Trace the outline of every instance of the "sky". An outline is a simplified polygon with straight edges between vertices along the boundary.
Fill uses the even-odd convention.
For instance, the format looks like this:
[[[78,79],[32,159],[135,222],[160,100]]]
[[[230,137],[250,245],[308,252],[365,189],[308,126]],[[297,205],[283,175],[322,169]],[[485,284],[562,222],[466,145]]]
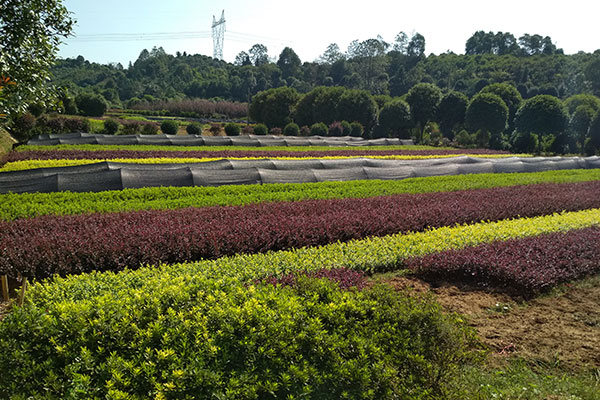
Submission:
[[[505,0],[492,2],[483,0],[417,0],[409,1],[355,0],[335,1],[313,0],[292,1],[258,0],[249,1],[231,0],[212,1],[196,0],[143,1],[139,0],[62,0],[77,22],[74,28],[74,37],[65,39],[59,50],[59,56],[63,58],[82,56],[91,61],[102,63],[119,62],[125,67],[136,59],[142,50],[162,46],[167,53],[175,55],[176,51],[213,56],[211,29],[213,14],[218,21],[224,9],[226,25],[223,53],[224,61],[233,62],[239,51],[246,51],[256,43],[264,44],[272,58],[276,59],[284,47],[289,46],[297,53],[302,61],[315,61],[331,43],[337,43],[343,52],[354,39],[361,41],[381,35],[385,41],[392,43],[399,31],[421,33],[426,39],[426,54],[440,54],[448,51],[463,54],[466,40],[477,30],[510,32],[518,38],[526,33],[550,36],[556,45],[570,55],[579,51],[592,52],[600,48],[600,25],[596,22],[600,4],[590,0]]]

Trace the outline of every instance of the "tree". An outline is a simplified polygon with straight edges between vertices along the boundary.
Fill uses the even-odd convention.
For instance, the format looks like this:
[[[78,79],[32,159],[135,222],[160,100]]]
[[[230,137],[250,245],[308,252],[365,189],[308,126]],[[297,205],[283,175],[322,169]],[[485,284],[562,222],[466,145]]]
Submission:
[[[373,128],[376,122],[378,109],[377,110],[377,105],[370,93],[364,90],[352,89],[348,90],[345,90],[339,99],[337,110],[338,120],[350,120],[360,122],[368,133]]]
[[[249,107],[249,114],[250,118],[258,122],[266,124],[270,128],[279,127],[283,127],[288,124],[291,120],[292,107],[298,102],[299,95],[295,89],[287,87],[280,87],[260,92],[253,97]]]
[[[75,98],[76,103],[79,111],[82,115],[89,116],[102,116],[107,111],[108,106],[104,98],[98,95],[87,93],[82,93]]]
[[[241,51],[241,52],[237,54],[235,59],[234,64],[239,66],[252,65],[249,54],[245,51]]]
[[[504,102],[508,108],[509,113],[508,118],[508,130],[512,131],[514,127],[514,119],[517,111],[520,107],[523,101],[522,96],[514,86],[506,83],[496,83],[485,86],[479,93],[491,93],[500,97]]]
[[[588,152],[594,154],[600,150],[600,112],[597,112],[590,125],[589,130],[588,146],[590,147],[591,151]]]
[[[597,111],[593,109],[593,108],[586,104],[580,104],[570,118],[569,123],[569,129],[570,133],[579,144],[580,146],[580,151],[583,152],[583,146],[589,130],[592,121]]]
[[[532,133],[538,135],[538,151],[541,151],[541,146],[543,135],[555,135],[563,132],[566,126],[568,117],[565,107],[560,100],[555,97],[547,95],[537,95],[525,101],[517,113],[515,123],[517,131],[525,133]]]
[[[384,135],[386,136],[390,134],[399,138],[410,138],[409,129],[413,126],[409,106],[404,100],[396,99],[385,104],[381,110],[379,116],[379,127]]]
[[[593,95],[587,94],[579,94],[568,97],[564,102],[570,115],[572,115],[580,106],[584,105],[591,108],[594,112],[600,110],[600,98]]]
[[[441,90],[435,85],[428,83],[419,83],[410,89],[406,98],[406,102],[409,104],[413,120],[417,126],[417,138],[418,142],[422,141],[423,130],[427,122],[434,119],[436,115],[438,106],[441,100],[442,94]]]
[[[424,56],[425,50],[425,40],[424,36],[416,32],[411,39],[407,46],[407,55],[411,57],[420,57]]]
[[[442,134],[449,139],[454,139],[454,131],[464,123],[467,106],[469,101],[465,94],[454,91],[449,91],[441,100],[437,112],[437,118]]]
[[[407,54],[407,52],[409,41],[408,36],[405,32],[401,31],[396,36],[392,47],[393,51],[395,51],[405,55]]]
[[[584,74],[586,79],[591,85],[595,95],[600,96],[600,54],[598,54],[585,65],[584,70]],[[597,54],[598,52],[594,53]]]
[[[269,59],[268,58],[268,50],[266,46],[262,44],[255,44],[248,50],[250,60],[255,66],[259,66],[268,63]]]
[[[282,51],[277,62],[278,67],[280,68],[284,79],[298,76],[301,64],[301,60],[291,47],[285,47]]]
[[[324,53],[320,56],[319,61],[328,64],[332,64],[340,60],[344,60],[345,56],[340,50],[339,46],[335,43],[331,43],[326,49]]]
[[[467,127],[471,132],[475,132],[479,131],[489,133],[491,143],[492,147],[500,147],[501,143],[500,136],[506,127],[509,112],[508,108],[502,99],[497,95],[490,93],[478,93],[471,101],[468,106],[465,119]],[[485,146],[485,141],[480,141],[479,145]]]
[[[0,114],[5,114],[10,118],[14,118],[21,114],[25,113],[30,105],[35,103],[45,106],[50,104],[54,97],[52,88],[47,85],[50,75],[50,68],[54,63],[61,39],[69,36],[74,22],[61,0],[0,0],[0,59],[0,79],[8,78],[13,84],[5,86],[0,97]]]

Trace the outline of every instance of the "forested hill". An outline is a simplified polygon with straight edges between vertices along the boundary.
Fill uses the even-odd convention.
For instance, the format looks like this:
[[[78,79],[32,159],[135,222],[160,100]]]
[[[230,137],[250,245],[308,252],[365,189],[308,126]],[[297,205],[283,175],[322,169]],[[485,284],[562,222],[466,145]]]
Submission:
[[[81,55],[75,59],[59,60],[53,69],[54,84],[68,88],[69,96],[91,91],[102,95],[114,107],[132,106],[139,99],[218,98],[242,102],[260,91],[274,87],[289,86],[304,94],[317,86],[344,86],[348,88],[365,89],[376,95],[402,96],[414,85],[421,82],[433,83],[442,89],[452,89],[471,96],[490,83],[505,82],[514,85],[525,99],[538,94],[549,94],[562,98],[581,93],[600,94],[600,52],[566,55],[552,43],[550,38],[537,35],[526,35],[516,40],[511,34],[478,32],[466,41],[466,55],[450,53],[425,56],[425,38],[417,33],[410,39],[401,33],[391,45],[380,38],[352,42],[346,52],[341,52],[336,44],[331,44],[317,61],[303,63],[292,48],[285,48],[278,57],[270,58],[266,47],[258,44],[236,56],[236,63],[227,63],[207,56],[178,53],[174,55],[166,54],[162,48],[143,50],[136,61],[125,68],[119,64],[103,65],[86,61]]]

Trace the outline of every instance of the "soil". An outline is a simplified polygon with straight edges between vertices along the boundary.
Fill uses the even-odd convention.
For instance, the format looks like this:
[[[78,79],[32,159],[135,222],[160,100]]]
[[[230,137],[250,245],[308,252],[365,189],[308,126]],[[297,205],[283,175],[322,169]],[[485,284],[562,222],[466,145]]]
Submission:
[[[395,277],[379,279],[398,288],[411,288],[417,292],[431,293],[447,311],[456,312],[466,316],[471,326],[476,329],[481,340],[491,351],[491,364],[500,363],[510,356],[516,356],[535,363],[541,363],[571,370],[600,369],[600,276],[571,285],[565,285],[560,289],[527,301],[516,299],[504,293],[481,289],[458,283],[438,282],[425,282],[414,277],[396,276]]]

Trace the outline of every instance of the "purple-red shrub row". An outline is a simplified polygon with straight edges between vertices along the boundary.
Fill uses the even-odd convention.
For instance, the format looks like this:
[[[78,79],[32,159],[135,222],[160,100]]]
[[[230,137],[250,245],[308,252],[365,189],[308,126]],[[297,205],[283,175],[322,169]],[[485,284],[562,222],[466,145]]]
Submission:
[[[299,276],[306,276],[312,278],[326,278],[334,282],[336,282],[341,289],[346,290],[354,287],[360,290],[366,286],[367,280],[366,276],[363,271],[358,271],[346,268],[336,268],[334,269],[321,269],[316,271],[306,272],[301,274],[295,273],[288,274],[278,277],[272,276],[256,282],[261,283],[270,284],[276,286],[296,286]]]
[[[564,282],[595,273],[600,272],[600,226],[573,231],[549,234],[521,239],[511,239],[458,250],[452,250],[407,260],[407,267],[426,277],[445,278],[455,278],[473,280],[479,284],[499,286],[521,295],[529,296]]]
[[[126,150],[58,150],[50,148],[46,150],[24,151],[11,152],[8,157],[8,162],[28,160],[67,159],[103,159],[126,158],[206,158],[261,157],[271,158],[282,157],[299,157],[314,158],[343,156],[350,157],[391,156],[438,156],[458,154],[498,154],[498,151],[482,149],[460,150],[364,150],[357,149],[347,150],[315,151],[275,151],[253,150],[248,151],[242,150],[213,151],[209,150],[203,151],[148,151]]]
[[[571,211],[600,207],[600,181],[568,184],[548,184],[450,192],[403,195],[358,199],[312,200],[297,202],[263,203],[244,206],[195,208],[67,216],[44,216],[32,219],[0,223],[0,273],[14,276],[19,272],[24,275],[40,277],[56,273],[85,272],[93,269],[114,270],[162,261],[170,263],[244,253],[251,253],[319,245],[368,237],[478,221],[544,215],[565,210]]]

